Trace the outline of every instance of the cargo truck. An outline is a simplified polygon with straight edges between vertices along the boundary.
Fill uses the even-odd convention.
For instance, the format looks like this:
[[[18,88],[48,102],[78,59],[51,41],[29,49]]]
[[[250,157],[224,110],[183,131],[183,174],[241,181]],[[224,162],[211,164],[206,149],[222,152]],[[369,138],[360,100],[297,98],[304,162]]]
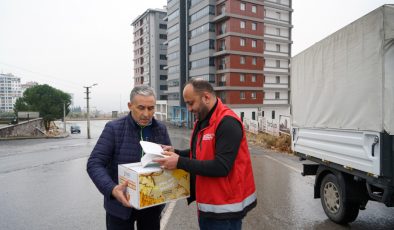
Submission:
[[[364,210],[368,201],[378,201],[389,207],[394,207],[394,4],[388,4],[380,7],[341,29],[298,54],[291,59],[291,82],[292,150],[304,161],[302,175],[315,175],[314,198],[320,198],[324,210],[329,219],[341,225],[354,221],[357,217],[360,210]]]

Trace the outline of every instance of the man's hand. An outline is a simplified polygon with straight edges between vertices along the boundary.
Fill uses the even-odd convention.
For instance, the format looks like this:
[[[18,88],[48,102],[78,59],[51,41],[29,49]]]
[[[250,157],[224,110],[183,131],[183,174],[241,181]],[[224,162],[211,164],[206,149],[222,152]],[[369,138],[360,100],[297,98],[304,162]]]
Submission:
[[[153,162],[156,162],[160,164],[163,169],[167,169],[172,170],[177,168],[178,158],[179,160],[179,155],[173,152],[168,151],[164,151],[164,153],[162,153],[168,157],[162,158],[157,158],[153,159]]]
[[[161,146],[164,151],[175,152],[175,150],[173,146],[161,145]]]
[[[126,190],[128,183],[126,180],[125,183],[118,185],[116,185],[112,191],[112,196],[116,198],[123,206],[127,207],[131,207],[130,203],[129,203],[127,198],[126,197]]]

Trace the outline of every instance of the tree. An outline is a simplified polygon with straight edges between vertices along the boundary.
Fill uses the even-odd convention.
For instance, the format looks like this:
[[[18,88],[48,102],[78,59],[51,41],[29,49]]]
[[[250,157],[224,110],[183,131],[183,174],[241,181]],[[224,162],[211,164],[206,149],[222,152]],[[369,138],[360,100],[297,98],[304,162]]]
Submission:
[[[65,102],[66,114],[70,113],[69,112],[69,107],[71,103],[71,97],[69,94],[45,84],[43,85],[37,85],[27,89],[23,94],[24,97],[18,98],[14,106],[14,111],[16,115],[20,111],[33,111],[38,112],[43,119],[45,128],[48,132],[50,126],[50,122],[63,117],[63,107]]]

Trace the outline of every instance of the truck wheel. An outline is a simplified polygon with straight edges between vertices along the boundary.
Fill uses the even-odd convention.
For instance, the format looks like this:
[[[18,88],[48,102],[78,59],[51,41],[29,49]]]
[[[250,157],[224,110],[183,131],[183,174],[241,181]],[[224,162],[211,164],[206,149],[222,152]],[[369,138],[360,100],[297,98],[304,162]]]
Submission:
[[[352,222],[357,218],[359,211],[360,204],[354,203],[347,201],[343,201],[348,199],[344,198],[345,194],[345,188],[341,187],[337,177],[333,174],[327,174],[323,179],[320,187],[321,201],[324,210],[327,216],[334,222],[340,224],[346,224]]]

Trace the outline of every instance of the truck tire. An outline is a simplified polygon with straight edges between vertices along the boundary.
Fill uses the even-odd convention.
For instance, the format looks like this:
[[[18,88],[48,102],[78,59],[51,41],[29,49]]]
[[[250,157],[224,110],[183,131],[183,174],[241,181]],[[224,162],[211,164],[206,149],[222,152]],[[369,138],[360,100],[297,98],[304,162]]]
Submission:
[[[348,201],[345,197],[346,191],[344,186],[340,186],[340,184],[344,184],[346,187],[346,183],[339,183],[337,177],[333,174],[327,174],[323,179],[320,187],[321,201],[324,210],[327,216],[334,222],[340,224],[346,224],[352,222],[357,218],[359,211],[360,204]]]

